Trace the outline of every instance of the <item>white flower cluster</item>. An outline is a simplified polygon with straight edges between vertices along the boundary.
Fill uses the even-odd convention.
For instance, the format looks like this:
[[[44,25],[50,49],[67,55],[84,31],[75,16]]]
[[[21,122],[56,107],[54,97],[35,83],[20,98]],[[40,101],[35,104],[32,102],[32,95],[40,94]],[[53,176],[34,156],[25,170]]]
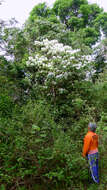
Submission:
[[[44,65],[45,65],[48,60],[46,56],[41,55],[41,57],[38,53],[34,56],[30,56],[27,62],[26,61],[26,66],[35,66],[39,64],[39,66]]]
[[[61,43],[57,43],[59,42],[57,40],[53,40],[49,41],[50,40],[46,39],[41,42],[39,41],[35,41],[35,53],[32,53],[31,57],[30,55],[29,57],[27,63],[26,61],[26,65],[29,69],[29,67],[35,67],[40,77],[44,82],[44,87],[46,87],[50,81],[51,84],[56,84],[63,81],[68,79],[68,77],[72,75],[72,68],[74,67],[77,69],[79,69],[83,67],[92,60],[90,56],[77,56],[79,51],[81,51],[78,49],[74,50],[69,46],[65,46]],[[60,89],[60,93],[64,92],[62,91],[64,90]],[[35,81],[37,81],[36,78]]]
[[[74,50],[69,46],[64,46],[61,42],[60,44],[57,40],[53,40],[49,41],[48,39],[44,39],[42,42],[36,41],[35,40],[35,45],[41,47],[42,47],[41,50],[41,51],[45,52],[48,51],[48,54],[55,55],[57,55],[61,53],[67,53],[71,55],[78,52],[79,51],[81,51],[79,49],[75,50]]]
[[[61,64],[63,67],[64,68],[72,64],[73,66],[72,62],[75,58],[74,54],[80,51],[79,49],[75,50],[74,50],[69,46],[65,46],[61,43],[57,43],[59,42],[57,40],[53,40],[49,41],[50,40],[46,39],[41,42],[39,41],[35,41],[36,51],[33,55],[29,57],[28,61],[26,62],[26,66],[29,67],[36,66],[41,67],[46,67],[51,69],[55,68],[55,65]],[[40,48],[39,53],[38,52],[38,47]]]

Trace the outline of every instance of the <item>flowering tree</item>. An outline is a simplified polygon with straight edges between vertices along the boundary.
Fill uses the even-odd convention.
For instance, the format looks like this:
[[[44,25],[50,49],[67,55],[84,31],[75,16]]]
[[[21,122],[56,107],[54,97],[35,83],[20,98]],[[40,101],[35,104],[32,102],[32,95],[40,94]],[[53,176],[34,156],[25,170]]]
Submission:
[[[86,65],[90,64],[90,56],[81,56],[80,54],[80,50],[78,49],[74,50],[69,46],[65,46],[56,40],[48,41],[50,40],[46,39],[41,42],[39,41],[35,41],[35,52],[29,52],[30,56],[29,56],[27,61],[26,62],[26,75],[25,79],[30,85],[30,86],[33,90],[33,94],[35,94],[35,96],[39,94],[43,95],[49,102],[50,100],[52,104],[60,105],[61,106],[65,104],[66,104],[66,110],[70,106],[74,104],[73,102],[78,101],[81,106],[82,104],[81,98],[81,94],[83,91],[83,83],[86,83],[86,79],[88,70],[88,66]],[[62,106],[61,108],[62,111]],[[68,103],[68,107],[67,106]]]

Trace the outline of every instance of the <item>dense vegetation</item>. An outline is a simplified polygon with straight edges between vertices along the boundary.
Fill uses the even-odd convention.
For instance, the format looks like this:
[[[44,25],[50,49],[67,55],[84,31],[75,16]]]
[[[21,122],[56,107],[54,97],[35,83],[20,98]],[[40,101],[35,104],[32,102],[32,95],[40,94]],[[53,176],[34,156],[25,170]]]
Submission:
[[[107,186],[107,150],[106,146],[107,140],[107,13],[96,4],[90,4],[85,0],[56,0],[52,8],[49,7],[44,3],[38,5],[33,8],[28,19],[22,28],[18,28],[14,19],[8,22],[0,21],[0,47],[1,51],[0,60],[0,186],[1,190],[46,190],[50,189],[65,190],[87,189],[106,190]],[[90,121],[95,121],[98,127],[97,131],[100,140],[99,147],[100,156],[99,161],[100,185],[88,184],[88,168],[86,160],[82,156],[83,137],[87,131],[87,126]],[[100,39],[103,33],[103,40]]]

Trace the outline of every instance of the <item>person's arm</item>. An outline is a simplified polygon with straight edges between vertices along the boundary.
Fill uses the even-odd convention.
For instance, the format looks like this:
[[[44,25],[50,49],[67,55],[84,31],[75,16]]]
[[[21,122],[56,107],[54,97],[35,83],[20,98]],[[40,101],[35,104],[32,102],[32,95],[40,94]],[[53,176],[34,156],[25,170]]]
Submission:
[[[88,153],[91,140],[92,139],[88,136],[87,135],[84,139],[83,151],[82,155],[84,156],[82,157],[86,157],[87,153]]]
[[[97,134],[97,149],[99,145],[99,136]]]

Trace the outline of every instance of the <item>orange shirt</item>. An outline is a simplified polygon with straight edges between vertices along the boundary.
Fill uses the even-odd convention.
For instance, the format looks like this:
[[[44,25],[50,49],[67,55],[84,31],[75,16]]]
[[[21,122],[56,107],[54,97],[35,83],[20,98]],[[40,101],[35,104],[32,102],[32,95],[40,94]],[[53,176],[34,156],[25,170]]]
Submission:
[[[83,154],[84,158],[87,154],[90,154],[98,152],[98,135],[95,133],[91,131],[88,131],[88,132],[85,137],[84,139]]]

